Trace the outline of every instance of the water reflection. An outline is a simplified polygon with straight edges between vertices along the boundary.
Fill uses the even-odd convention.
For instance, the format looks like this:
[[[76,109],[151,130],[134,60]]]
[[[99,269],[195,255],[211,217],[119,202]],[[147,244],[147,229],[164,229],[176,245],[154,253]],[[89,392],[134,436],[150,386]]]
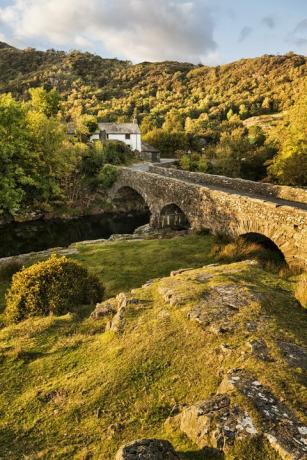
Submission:
[[[145,213],[121,215],[107,214],[83,217],[71,220],[54,220],[46,221],[42,220],[24,223],[15,223],[0,227],[0,257],[5,257],[35,251],[45,250],[53,247],[66,246],[74,242],[85,240],[90,240],[102,238],[106,238],[115,233],[132,233],[136,228],[149,222],[149,215]]]

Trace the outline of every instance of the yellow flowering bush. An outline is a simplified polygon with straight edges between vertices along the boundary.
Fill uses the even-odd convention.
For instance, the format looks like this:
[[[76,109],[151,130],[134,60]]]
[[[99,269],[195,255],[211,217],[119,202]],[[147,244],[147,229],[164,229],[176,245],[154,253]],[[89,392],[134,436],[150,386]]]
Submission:
[[[8,322],[15,323],[32,316],[48,315],[53,314],[61,315],[73,310],[76,306],[95,303],[101,300],[104,292],[104,288],[96,276],[89,274],[88,270],[79,263],[69,259],[64,256],[60,257],[53,255],[48,260],[33,264],[32,266],[25,268],[13,275],[11,286],[6,295],[6,317]]]

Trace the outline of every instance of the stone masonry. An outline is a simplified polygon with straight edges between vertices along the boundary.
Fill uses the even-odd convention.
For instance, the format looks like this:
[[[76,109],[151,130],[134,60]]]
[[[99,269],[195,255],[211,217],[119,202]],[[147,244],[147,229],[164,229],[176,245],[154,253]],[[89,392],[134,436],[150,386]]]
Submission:
[[[277,245],[284,255],[289,266],[307,268],[307,206],[304,202],[305,189],[299,189],[295,197],[297,201],[289,201],[289,190],[283,192],[279,186],[279,198],[268,194],[261,196],[258,189],[260,184],[257,184],[255,194],[250,184],[245,183],[242,192],[239,185],[241,180],[231,179],[231,181],[238,181],[236,187],[231,188],[231,184],[226,188],[203,183],[194,183],[193,174],[172,169],[161,172],[164,168],[151,168],[151,172],[133,170],[129,168],[120,168],[117,180],[110,192],[111,198],[115,198],[123,187],[128,187],[139,193],[151,211],[151,226],[156,227],[161,226],[161,216],[166,206],[175,205],[183,212],[193,230],[208,229],[216,234],[221,233],[233,238],[250,233],[256,233],[266,236]],[[287,201],[280,198],[280,196],[287,196]],[[249,186],[249,193],[244,188]],[[252,181],[244,181],[252,184]]]

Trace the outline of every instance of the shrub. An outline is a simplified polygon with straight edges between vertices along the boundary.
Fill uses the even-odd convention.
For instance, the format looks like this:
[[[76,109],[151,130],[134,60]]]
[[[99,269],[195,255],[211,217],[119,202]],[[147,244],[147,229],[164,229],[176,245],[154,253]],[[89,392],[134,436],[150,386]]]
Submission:
[[[105,188],[109,188],[113,185],[117,178],[118,173],[116,167],[110,164],[105,164],[101,169],[98,175],[98,179],[99,185]]]
[[[11,286],[6,295],[6,318],[8,322],[16,323],[28,317],[43,315],[58,314],[64,314],[76,307],[81,305],[94,303],[102,299],[104,288],[96,277],[88,273],[87,269],[83,267],[77,262],[70,260],[65,257],[58,257],[54,255],[49,259],[35,264],[18,272],[13,276]]]

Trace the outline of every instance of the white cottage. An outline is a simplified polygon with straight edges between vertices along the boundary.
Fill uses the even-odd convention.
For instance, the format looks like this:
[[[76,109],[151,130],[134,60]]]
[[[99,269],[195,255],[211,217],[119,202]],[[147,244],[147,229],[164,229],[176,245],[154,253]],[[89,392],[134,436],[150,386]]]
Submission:
[[[98,123],[98,130],[91,136],[90,140],[114,140],[121,141],[128,145],[133,151],[137,149],[140,153],[142,150],[141,134],[140,129],[137,123]]]

